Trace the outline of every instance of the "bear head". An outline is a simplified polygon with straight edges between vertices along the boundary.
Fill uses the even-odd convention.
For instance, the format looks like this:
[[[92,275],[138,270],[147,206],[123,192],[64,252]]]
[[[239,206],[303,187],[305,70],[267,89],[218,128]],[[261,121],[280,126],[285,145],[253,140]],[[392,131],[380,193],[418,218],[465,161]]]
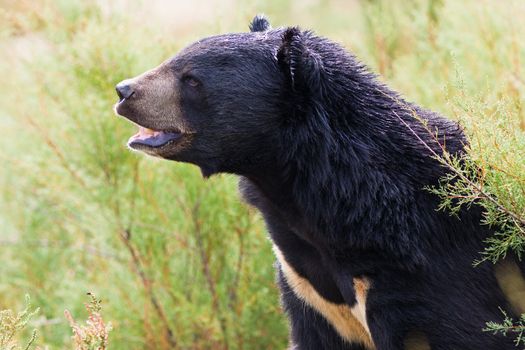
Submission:
[[[259,169],[263,163],[274,165],[281,157],[277,157],[275,150],[281,146],[283,126],[289,125],[297,115],[306,113],[313,106],[307,106],[310,96],[320,91],[322,83],[320,78],[322,65],[318,55],[308,48],[307,41],[313,36],[294,27],[272,29],[264,17],[256,16],[250,24],[250,32],[214,36],[197,41],[157,67],[136,77],[122,81],[115,87],[120,100],[115,106],[116,113],[128,119],[139,126],[139,132],[128,140],[128,147],[161,158],[192,163],[198,165],[206,177],[217,172],[226,172],[242,174]]]

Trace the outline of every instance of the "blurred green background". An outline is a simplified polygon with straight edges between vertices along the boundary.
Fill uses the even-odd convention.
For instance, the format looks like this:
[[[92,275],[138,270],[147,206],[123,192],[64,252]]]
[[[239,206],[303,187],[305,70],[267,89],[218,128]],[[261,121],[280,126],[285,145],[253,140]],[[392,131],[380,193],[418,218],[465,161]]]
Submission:
[[[38,329],[37,345],[52,349],[71,348],[71,331],[63,314],[66,308],[81,319],[85,314],[86,292],[92,292],[102,299],[103,316],[114,325],[110,337],[110,349],[285,349],[288,332],[274,280],[273,257],[260,215],[239,200],[234,176],[217,176],[204,181],[196,167],[148,158],[126,150],[125,143],[136,128],[113,114],[112,105],[116,102],[115,83],[155,66],[196,39],[220,33],[246,31],[252,16],[265,12],[273,26],[300,25],[343,44],[408,99],[462,121],[473,141],[473,154],[522,176],[525,160],[525,46],[525,1],[457,0],[400,0],[204,1],[136,1],[0,0],[0,165],[0,309],[23,307],[25,292],[31,295],[33,304],[42,308],[29,327]]]

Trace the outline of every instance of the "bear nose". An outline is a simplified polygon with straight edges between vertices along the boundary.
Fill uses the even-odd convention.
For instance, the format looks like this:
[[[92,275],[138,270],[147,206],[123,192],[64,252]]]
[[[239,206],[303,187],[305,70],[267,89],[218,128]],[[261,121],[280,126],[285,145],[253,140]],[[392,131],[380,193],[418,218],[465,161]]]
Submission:
[[[133,95],[134,91],[129,80],[124,80],[116,85],[116,91],[121,101],[124,99],[127,99]]]

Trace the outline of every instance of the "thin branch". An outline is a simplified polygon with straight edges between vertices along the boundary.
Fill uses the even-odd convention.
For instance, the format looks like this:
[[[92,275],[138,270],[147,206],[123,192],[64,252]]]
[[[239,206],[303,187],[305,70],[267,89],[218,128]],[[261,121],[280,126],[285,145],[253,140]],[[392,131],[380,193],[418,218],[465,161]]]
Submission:
[[[243,266],[244,256],[245,255],[244,250],[244,241],[242,233],[237,226],[235,230],[239,239],[239,249],[237,262],[236,266],[234,279],[231,286],[229,294],[230,300],[229,306],[231,310],[234,310],[234,306],[237,301],[240,278]]]
[[[219,303],[219,297],[216,288],[216,284],[211,272],[209,258],[204,247],[204,244],[199,216],[200,205],[204,196],[203,194],[196,202],[192,209],[192,216],[194,224],[194,231],[197,243],[203,273],[207,283],[209,291],[212,297],[212,307],[217,315],[219,323],[224,340],[224,350],[229,348],[228,342],[227,326],[221,311]]]
[[[166,315],[153,290],[151,281],[148,278],[144,270],[142,262],[137,251],[131,242],[131,230],[121,230],[119,236],[129,252],[132,259],[133,269],[140,278],[151,303],[164,326],[166,330],[166,338],[171,348],[175,348],[177,344],[174,334],[169,325]]]
[[[71,168],[70,164],[63,153],[60,148],[32,117],[28,115],[24,115],[25,118],[30,126],[39,133],[42,138],[52,152],[56,155],[59,160],[61,165],[81,186],[81,187],[87,191],[89,191],[88,187],[82,178]]]
[[[473,188],[479,195],[493,204],[502,212],[511,217],[521,233],[525,235],[525,218],[522,218],[513,212],[503,206],[491,195],[485,192],[479,185],[468,178],[463,173],[447,162],[446,158],[451,158],[448,152],[439,141],[435,135],[421,119],[413,109],[408,109],[412,114],[416,120],[418,120],[433,138],[439,146],[445,156],[440,155],[422,139],[412,127],[400,116],[393,110],[394,114],[410,131],[439,162],[450,170],[463,181]],[[406,103],[402,106],[406,107]]]
[[[53,248],[58,249],[66,247],[66,243],[58,240],[49,240],[45,239],[37,240],[32,240],[9,239],[5,240],[0,240],[0,246],[30,246],[42,248]],[[99,257],[113,259],[119,261],[124,261],[121,257],[109,251],[103,250],[91,245],[84,244],[80,246],[67,246],[67,247],[93,255]]]

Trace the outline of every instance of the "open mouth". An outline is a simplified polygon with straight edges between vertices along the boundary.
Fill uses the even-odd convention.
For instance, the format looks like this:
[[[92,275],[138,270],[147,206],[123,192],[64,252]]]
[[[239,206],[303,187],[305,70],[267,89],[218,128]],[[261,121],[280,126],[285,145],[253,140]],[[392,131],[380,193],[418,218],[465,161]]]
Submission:
[[[137,133],[129,138],[127,144],[129,148],[146,152],[156,154],[159,149],[170,144],[181,141],[184,138],[185,132],[177,128],[175,128],[168,130],[156,130],[140,125],[131,115],[133,114],[126,105],[126,101],[130,99],[134,94],[134,92],[128,93],[122,87],[121,90],[117,89],[119,100],[114,106],[114,111],[116,115],[124,117],[133,123],[139,128]]]
[[[157,131],[140,126],[139,127],[139,131],[128,140],[128,146],[131,148],[141,148],[145,147],[150,148],[159,148],[168,144],[174,142],[178,140],[183,136],[182,132],[176,131]]]

